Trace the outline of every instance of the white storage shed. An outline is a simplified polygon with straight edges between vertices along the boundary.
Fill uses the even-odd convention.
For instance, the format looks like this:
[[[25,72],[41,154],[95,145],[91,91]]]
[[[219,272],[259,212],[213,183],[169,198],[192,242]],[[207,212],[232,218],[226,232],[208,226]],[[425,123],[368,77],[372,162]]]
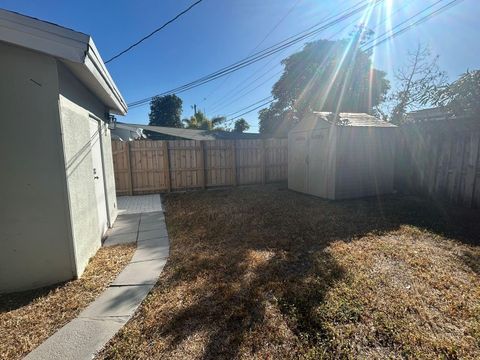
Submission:
[[[393,189],[394,155],[396,137],[396,126],[364,113],[341,113],[335,118],[331,113],[323,112],[314,112],[303,120],[288,133],[288,187],[292,190],[332,200],[364,197],[392,193]]]

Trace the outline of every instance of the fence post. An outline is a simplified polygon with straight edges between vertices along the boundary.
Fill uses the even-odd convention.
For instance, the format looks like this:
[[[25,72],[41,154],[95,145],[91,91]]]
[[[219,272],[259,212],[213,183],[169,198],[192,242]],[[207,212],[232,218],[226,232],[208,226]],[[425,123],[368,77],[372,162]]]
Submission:
[[[171,190],[171,180],[169,154],[168,145],[168,141],[164,139],[163,144],[163,166],[164,170],[165,182],[167,187],[167,191],[170,192]]]
[[[200,140],[200,155],[199,159],[200,165],[200,184],[203,190],[206,188],[206,175],[205,156],[205,145],[203,140]]]
[[[133,186],[132,171],[131,167],[130,148],[130,143],[131,142],[127,141],[125,143],[125,150],[127,166],[128,187],[128,193],[131,197],[133,194]]]
[[[262,161],[261,167],[262,175],[261,173],[262,184],[264,185],[266,182],[266,158],[265,143],[265,139],[261,139],[261,163]]]
[[[235,139],[231,141],[230,145],[231,150],[232,168],[232,182],[233,186],[237,186],[237,172],[236,153],[236,141]]]

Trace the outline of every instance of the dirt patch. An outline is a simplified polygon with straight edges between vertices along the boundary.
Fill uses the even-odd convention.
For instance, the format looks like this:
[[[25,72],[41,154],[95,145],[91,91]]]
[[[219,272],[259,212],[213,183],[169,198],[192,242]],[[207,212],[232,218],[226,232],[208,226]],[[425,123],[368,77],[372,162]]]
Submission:
[[[480,229],[480,212],[446,207],[414,197],[393,196],[376,199],[330,202],[298,194],[273,186],[166,195],[167,224],[171,238],[171,255],[157,284],[133,318],[108,345],[98,358],[133,359],[167,358],[178,359],[380,358],[480,358],[480,277],[477,264],[480,260],[480,247],[476,243]]]
[[[106,288],[129,262],[135,250],[135,245],[124,245],[101,248],[91,260],[80,279],[44,288],[17,293],[0,295],[0,359],[20,359],[39,345],[57,330],[74,318]]]

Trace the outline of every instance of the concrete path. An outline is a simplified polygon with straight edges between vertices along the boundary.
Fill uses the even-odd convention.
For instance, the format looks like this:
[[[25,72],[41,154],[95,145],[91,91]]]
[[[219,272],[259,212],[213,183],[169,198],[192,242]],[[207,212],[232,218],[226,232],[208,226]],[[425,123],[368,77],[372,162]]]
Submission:
[[[104,244],[106,246],[122,243],[137,242],[137,248],[130,262],[109,287],[75,319],[62,328],[29,354],[25,359],[60,359],[65,360],[70,359],[91,360],[122,327],[130,318],[156,282],[166,262],[169,252],[169,242],[163,212],[157,211],[142,213],[129,213],[127,208],[123,215],[119,215]],[[140,198],[134,202],[141,202]],[[142,208],[147,209],[149,205]]]
[[[150,212],[161,211],[163,210],[162,207],[159,194],[152,194],[154,195],[132,196],[123,196],[117,198],[117,205],[119,214],[134,214]]]

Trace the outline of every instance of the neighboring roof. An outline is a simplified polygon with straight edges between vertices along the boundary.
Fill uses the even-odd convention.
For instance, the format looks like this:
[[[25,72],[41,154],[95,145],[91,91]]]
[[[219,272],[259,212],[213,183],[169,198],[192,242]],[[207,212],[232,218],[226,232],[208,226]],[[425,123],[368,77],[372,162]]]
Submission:
[[[449,114],[445,109],[440,107],[431,108],[414,111],[407,113],[406,118],[407,116],[407,122],[417,122],[421,121],[440,120],[445,120],[449,118]]]
[[[91,37],[85,34],[51,23],[6,10],[0,9],[0,41],[12,44],[44,53],[60,60],[72,71],[87,88],[91,91],[114,113],[124,115],[127,111],[127,106],[123,98],[110,75]]]
[[[111,130],[111,138],[114,140],[128,141],[141,139],[145,139],[148,137],[143,133],[143,129],[137,127],[129,126],[126,124],[121,123],[117,123],[114,129]]]
[[[117,123],[117,126],[122,126],[129,129],[141,129],[146,130],[160,134],[192,140],[217,140],[240,139],[256,139],[260,138],[260,134],[254,133],[240,133],[224,131],[211,130],[200,130],[177,128],[133,124]]]
[[[397,127],[390,123],[373,116],[366,113],[339,113],[340,123],[335,125],[345,126],[368,127]],[[313,112],[323,120],[329,122],[328,117],[331,113],[327,112]]]
[[[339,126],[368,127],[394,128],[397,126],[365,113],[339,113],[339,122],[334,125]],[[292,129],[294,131],[309,131],[315,129],[329,127],[333,125],[329,119],[331,112],[313,112],[310,116],[306,116],[301,122]]]

